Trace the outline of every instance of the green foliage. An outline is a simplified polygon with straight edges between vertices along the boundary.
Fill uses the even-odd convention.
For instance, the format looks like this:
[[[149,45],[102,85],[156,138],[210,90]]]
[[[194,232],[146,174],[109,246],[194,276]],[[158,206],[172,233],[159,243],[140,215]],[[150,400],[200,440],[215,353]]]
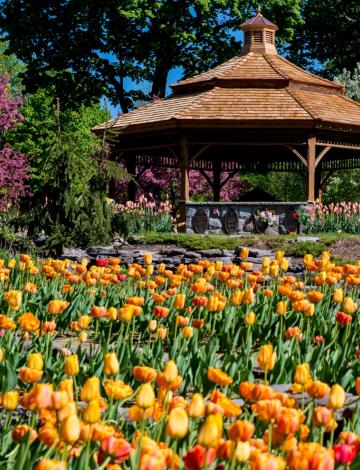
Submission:
[[[360,101],[360,62],[357,62],[355,69],[351,72],[350,70],[344,69],[341,73],[334,77],[334,80],[344,85],[345,87],[345,94],[350,98],[356,101]]]
[[[303,21],[295,26],[295,35],[289,50],[291,59],[301,66],[307,67],[315,71],[331,76],[341,73],[343,69],[353,70],[356,66],[359,59],[360,37],[359,24],[360,13],[358,0],[303,0],[301,11]]]
[[[11,52],[16,54],[28,66],[23,79],[28,91],[33,92],[40,88],[55,86],[56,93],[67,106],[76,107],[83,103],[92,103],[105,94],[116,104],[120,103],[123,112],[127,112],[138,99],[149,99],[151,95],[164,96],[169,71],[176,67],[182,67],[186,76],[202,71],[238,54],[240,50],[239,25],[255,13],[256,4],[252,1],[232,0],[182,0],[175,2],[171,0],[113,0],[105,2],[79,2],[75,0],[65,0],[61,2],[43,1],[40,8],[36,3],[25,0],[5,0],[1,7],[1,26],[9,37]],[[295,25],[300,22],[300,0],[272,0],[265,5],[262,11],[281,27],[278,36],[280,43],[291,41]],[[149,94],[142,90],[148,85],[151,90]],[[131,89],[125,88],[130,83]]]
[[[249,182],[253,188],[259,187],[260,188],[273,196],[275,200],[282,201],[306,201],[305,189],[306,187],[305,179],[303,176],[296,173],[275,173],[271,172],[266,174],[246,174],[241,176],[241,179]]]

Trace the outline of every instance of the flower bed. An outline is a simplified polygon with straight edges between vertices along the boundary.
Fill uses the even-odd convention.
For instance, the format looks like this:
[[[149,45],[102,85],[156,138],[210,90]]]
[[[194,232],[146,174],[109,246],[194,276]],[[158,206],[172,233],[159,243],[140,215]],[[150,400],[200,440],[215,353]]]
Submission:
[[[336,266],[326,251],[318,260],[307,254],[304,259],[305,275],[303,279],[285,275],[289,264],[283,252],[277,252],[275,259],[263,258],[260,271],[247,261],[248,250],[242,249],[240,267],[206,260],[190,265],[179,265],[174,273],[162,263],[155,267],[149,254],[145,255],[143,265],[134,264],[125,269],[118,258],[97,260],[96,266],[66,261],[33,259],[27,255],[0,261],[0,372],[2,427],[0,438],[0,468],[62,469],[107,468],[111,469],[224,468],[282,469],[317,468],[331,469],[341,465],[358,465],[360,413],[343,413],[343,422],[338,423],[337,411],[346,407],[345,391],[360,394],[359,309],[360,264]],[[287,392],[280,392],[269,385],[293,383]],[[55,350],[60,338],[65,347]]]

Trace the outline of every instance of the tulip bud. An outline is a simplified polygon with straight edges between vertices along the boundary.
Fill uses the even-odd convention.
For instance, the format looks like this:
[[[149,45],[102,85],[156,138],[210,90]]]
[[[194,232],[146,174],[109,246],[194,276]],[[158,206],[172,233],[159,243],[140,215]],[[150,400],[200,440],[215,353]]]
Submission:
[[[236,446],[234,455],[235,459],[238,463],[245,462],[249,459],[250,455],[251,449],[249,442],[245,442],[239,441]]]
[[[214,415],[216,414],[210,414],[206,419],[202,426],[198,435],[198,444],[203,446],[207,448],[214,448],[218,447],[220,440],[222,436],[222,418],[220,414]]]
[[[83,315],[79,317],[77,321],[78,321],[78,324],[81,329],[85,329],[88,328],[91,321],[91,317],[88,315]]]
[[[228,430],[228,435],[231,440],[236,441],[247,441],[252,438],[253,434],[254,434],[255,428],[254,424],[249,421],[245,420],[238,420],[231,424]]]
[[[287,308],[287,302],[285,301],[279,301],[277,304],[276,309],[276,313],[280,316],[282,316],[286,314]]]
[[[144,256],[144,263],[147,265],[151,265],[152,263],[152,254],[150,253],[145,253]]]
[[[28,367],[35,370],[41,371],[43,370],[44,362],[43,357],[41,353],[33,353],[29,355],[27,362],[27,367]]]
[[[333,299],[334,303],[342,303],[344,298],[344,293],[342,288],[337,288],[336,290],[335,288],[333,295]]]
[[[135,399],[136,405],[141,408],[149,408],[155,405],[155,394],[152,386],[151,383],[146,383],[141,385]]]
[[[68,394],[65,390],[61,391],[60,390],[52,393],[52,398],[51,396],[52,402],[52,408],[56,410],[59,410],[65,407],[69,402],[69,398]]]
[[[0,347],[0,363],[2,363],[5,357],[5,353],[4,349]]]
[[[79,342],[81,343],[85,343],[87,341],[88,335],[85,331],[80,331],[79,336]]]
[[[105,355],[104,362],[104,374],[110,376],[115,375],[118,373],[119,369],[119,363],[117,357],[115,353],[109,353]]]
[[[148,325],[150,332],[154,332],[157,328],[157,321],[155,320],[150,320]]]
[[[170,411],[166,428],[166,434],[171,438],[176,439],[180,439],[184,437],[188,432],[188,416],[185,410],[180,407],[176,407]]]
[[[260,368],[266,371],[272,370],[275,364],[276,360],[276,354],[273,350],[273,346],[271,344],[268,344],[261,346],[258,356],[258,363],[260,367]]]
[[[75,353],[75,355],[69,356],[65,358],[65,365],[64,370],[66,375],[74,376],[78,374],[79,372],[79,366],[78,357]]]
[[[91,400],[86,407],[83,412],[83,420],[89,423],[92,424],[100,420],[101,414],[99,402],[98,400]]]
[[[60,431],[60,435],[61,439],[67,443],[74,443],[79,439],[80,435],[80,422],[76,414],[72,414],[67,417],[61,422]]]
[[[305,385],[311,381],[311,374],[309,364],[305,363],[297,365],[294,378],[294,382],[298,384]]]
[[[178,369],[176,364],[175,361],[171,360],[167,362],[164,368],[164,377],[168,384],[170,384],[175,381],[178,375]]]
[[[243,260],[247,259],[249,255],[249,249],[247,248],[242,248],[240,252],[240,258]]]
[[[186,295],[184,294],[177,294],[174,300],[174,308],[179,309],[183,309],[185,305]]]
[[[188,412],[189,416],[195,418],[199,418],[205,415],[206,408],[205,403],[205,401],[202,395],[198,393],[195,393],[192,397],[189,405]]]
[[[345,391],[340,385],[336,384],[331,387],[331,388],[329,396],[328,407],[332,409],[339,409],[343,407],[345,402]]]
[[[72,379],[64,379],[59,383],[58,388],[58,390],[61,391],[66,391],[66,392],[68,396],[68,399],[71,403],[74,399],[73,387],[73,383]]]
[[[16,391],[9,391],[2,394],[2,407],[7,411],[12,411],[16,409],[18,401],[18,392]]]
[[[88,379],[87,379],[82,388],[80,395],[81,400],[88,402],[92,401],[93,400],[98,400],[100,397],[100,382],[98,377],[94,376]]]
[[[189,326],[187,326],[182,329],[182,335],[184,338],[188,338],[192,337],[193,333],[193,328]]]
[[[255,323],[256,319],[256,314],[254,312],[250,312],[246,314],[244,318],[244,322],[246,325],[251,326]]]
[[[360,395],[360,377],[357,377],[355,381],[355,388],[357,395]]]

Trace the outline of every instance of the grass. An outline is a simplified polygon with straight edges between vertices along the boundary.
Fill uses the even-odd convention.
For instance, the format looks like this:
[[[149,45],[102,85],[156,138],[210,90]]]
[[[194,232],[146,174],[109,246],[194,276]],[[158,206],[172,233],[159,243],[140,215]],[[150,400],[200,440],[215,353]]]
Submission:
[[[319,242],[298,242],[295,235],[278,235],[280,236],[264,235],[233,236],[225,235],[209,235],[162,233],[146,233],[136,237],[137,242],[148,244],[173,244],[196,250],[211,249],[223,249],[234,250],[236,246],[243,246],[273,250],[283,250],[288,256],[301,257],[307,253],[312,253],[316,256],[320,255],[324,250],[331,250],[332,245],[340,239],[355,238],[360,241],[360,237],[342,233],[327,233],[315,235],[319,238]]]

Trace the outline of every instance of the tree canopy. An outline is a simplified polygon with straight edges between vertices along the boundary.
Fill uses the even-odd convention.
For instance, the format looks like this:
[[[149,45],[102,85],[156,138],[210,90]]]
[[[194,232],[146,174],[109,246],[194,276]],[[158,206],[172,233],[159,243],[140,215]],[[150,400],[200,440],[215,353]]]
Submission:
[[[239,53],[240,47],[239,25],[253,14],[256,6],[253,1],[230,0],[110,0],[99,2],[85,2],[77,0],[40,0],[34,3],[23,0],[5,0],[1,8],[1,26],[9,41],[10,52],[15,53],[28,67],[23,75],[27,91],[33,92],[40,87],[54,86],[56,95],[65,103],[76,107],[79,103],[88,104],[106,94],[114,104],[120,104],[122,112],[127,112],[138,99],[148,99],[152,96],[164,97],[169,71],[175,67],[182,67],[186,76],[205,70]],[[301,21],[300,12],[301,0],[270,0],[262,11],[280,26],[279,41],[284,43],[291,40],[295,25]],[[143,83],[149,83],[150,93],[146,93],[138,87]],[[126,85],[132,83],[130,90]]]
[[[303,21],[296,24],[294,40],[290,46],[290,53],[291,59],[300,65],[322,74],[332,76],[341,73],[343,69],[354,70],[359,59],[360,39],[360,9],[358,0],[302,0],[301,14]]]

